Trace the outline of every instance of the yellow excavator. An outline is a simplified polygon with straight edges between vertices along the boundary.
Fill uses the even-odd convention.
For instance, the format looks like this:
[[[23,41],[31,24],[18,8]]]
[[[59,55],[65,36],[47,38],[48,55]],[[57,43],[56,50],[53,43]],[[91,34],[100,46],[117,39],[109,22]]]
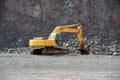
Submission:
[[[90,53],[90,49],[89,45],[85,45],[83,42],[82,31],[82,26],[78,24],[73,24],[71,25],[63,25],[57,26],[49,36],[47,39],[45,39],[41,37],[37,37],[33,39],[32,38],[29,42],[30,49],[31,47],[30,53],[33,54],[49,55],[50,54],[67,54],[69,53],[69,49],[61,45],[63,44],[61,37],[61,33],[76,33],[77,35],[78,43],[78,47],[77,49],[82,52],[80,53],[84,55],[89,55]],[[76,27],[78,28],[75,28]]]

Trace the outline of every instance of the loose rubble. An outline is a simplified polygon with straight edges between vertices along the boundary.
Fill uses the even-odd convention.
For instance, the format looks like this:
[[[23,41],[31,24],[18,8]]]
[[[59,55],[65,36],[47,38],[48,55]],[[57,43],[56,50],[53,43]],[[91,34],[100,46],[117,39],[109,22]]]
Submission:
[[[21,53],[25,54],[29,53],[30,49],[29,47],[20,47],[18,48],[6,48],[1,50],[0,53],[15,54]]]
[[[82,53],[77,49],[78,47],[78,43],[77,39],[72,39],[70,40],[66,43],[64,43],[64,46],[69,49],[70,54],[71,53],[78,54]]]
[[[114,55],[119,56],[120,54],[120,45],[118,41],[116,40],[111,39],[113,38],[108,38],[103,40],[99,39],[94,39],[90,40],[93,42],[91,44],[90,42],[91,48],[91,53],[98,55]],[[96,44],[96,42],[97,42],[97,43]]]
[[[112,40],[112,38],[109,38],[102,40],[97,37],[94,37],[91,39],[84,38],[83,43],[90,45],[91,50],[90,54],[97,55],[109,55],[120,56],[120,45],[119,41],[115,40]],[[77,44],[77,39],[72,39],[68,41],[65,45],[68,49],[69,48],[70,53],[81,53],[77,50],[78,42]]]

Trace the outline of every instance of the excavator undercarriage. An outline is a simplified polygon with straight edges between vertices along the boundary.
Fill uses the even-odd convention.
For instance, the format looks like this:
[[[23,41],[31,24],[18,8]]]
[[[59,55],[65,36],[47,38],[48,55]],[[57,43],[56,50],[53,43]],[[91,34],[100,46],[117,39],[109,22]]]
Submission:
[[[60,48],[56,48],[48,47],[50,48],[45,48],[31,49],[31,50],[30,54],[43,55],[48,55],[61,54],[68,54],[69,52],[69,50],[67,49]]]

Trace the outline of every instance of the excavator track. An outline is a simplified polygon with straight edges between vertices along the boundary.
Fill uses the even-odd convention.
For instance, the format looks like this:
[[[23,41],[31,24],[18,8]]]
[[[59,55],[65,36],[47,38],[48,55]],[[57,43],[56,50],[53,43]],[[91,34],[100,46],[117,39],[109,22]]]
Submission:
[[[48,55],[61,54],[68,54],[69,52],[69,50],[68,49],[56,48],[42,48],[38,49],[32,49],[30,50],[30,54],[41,55]]]

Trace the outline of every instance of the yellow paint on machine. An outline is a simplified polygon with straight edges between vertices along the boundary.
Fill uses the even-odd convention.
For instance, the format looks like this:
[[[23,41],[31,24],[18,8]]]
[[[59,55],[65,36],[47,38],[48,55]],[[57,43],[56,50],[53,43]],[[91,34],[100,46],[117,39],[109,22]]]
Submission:
[[[35,40],[33,39],[29,41],[29,44],[32,48],[32,46],[35,47],[33,46],[40,47],[46,47],[44,46],[50,47],[54,47],[58,46],[55,41],[56,40]]]

